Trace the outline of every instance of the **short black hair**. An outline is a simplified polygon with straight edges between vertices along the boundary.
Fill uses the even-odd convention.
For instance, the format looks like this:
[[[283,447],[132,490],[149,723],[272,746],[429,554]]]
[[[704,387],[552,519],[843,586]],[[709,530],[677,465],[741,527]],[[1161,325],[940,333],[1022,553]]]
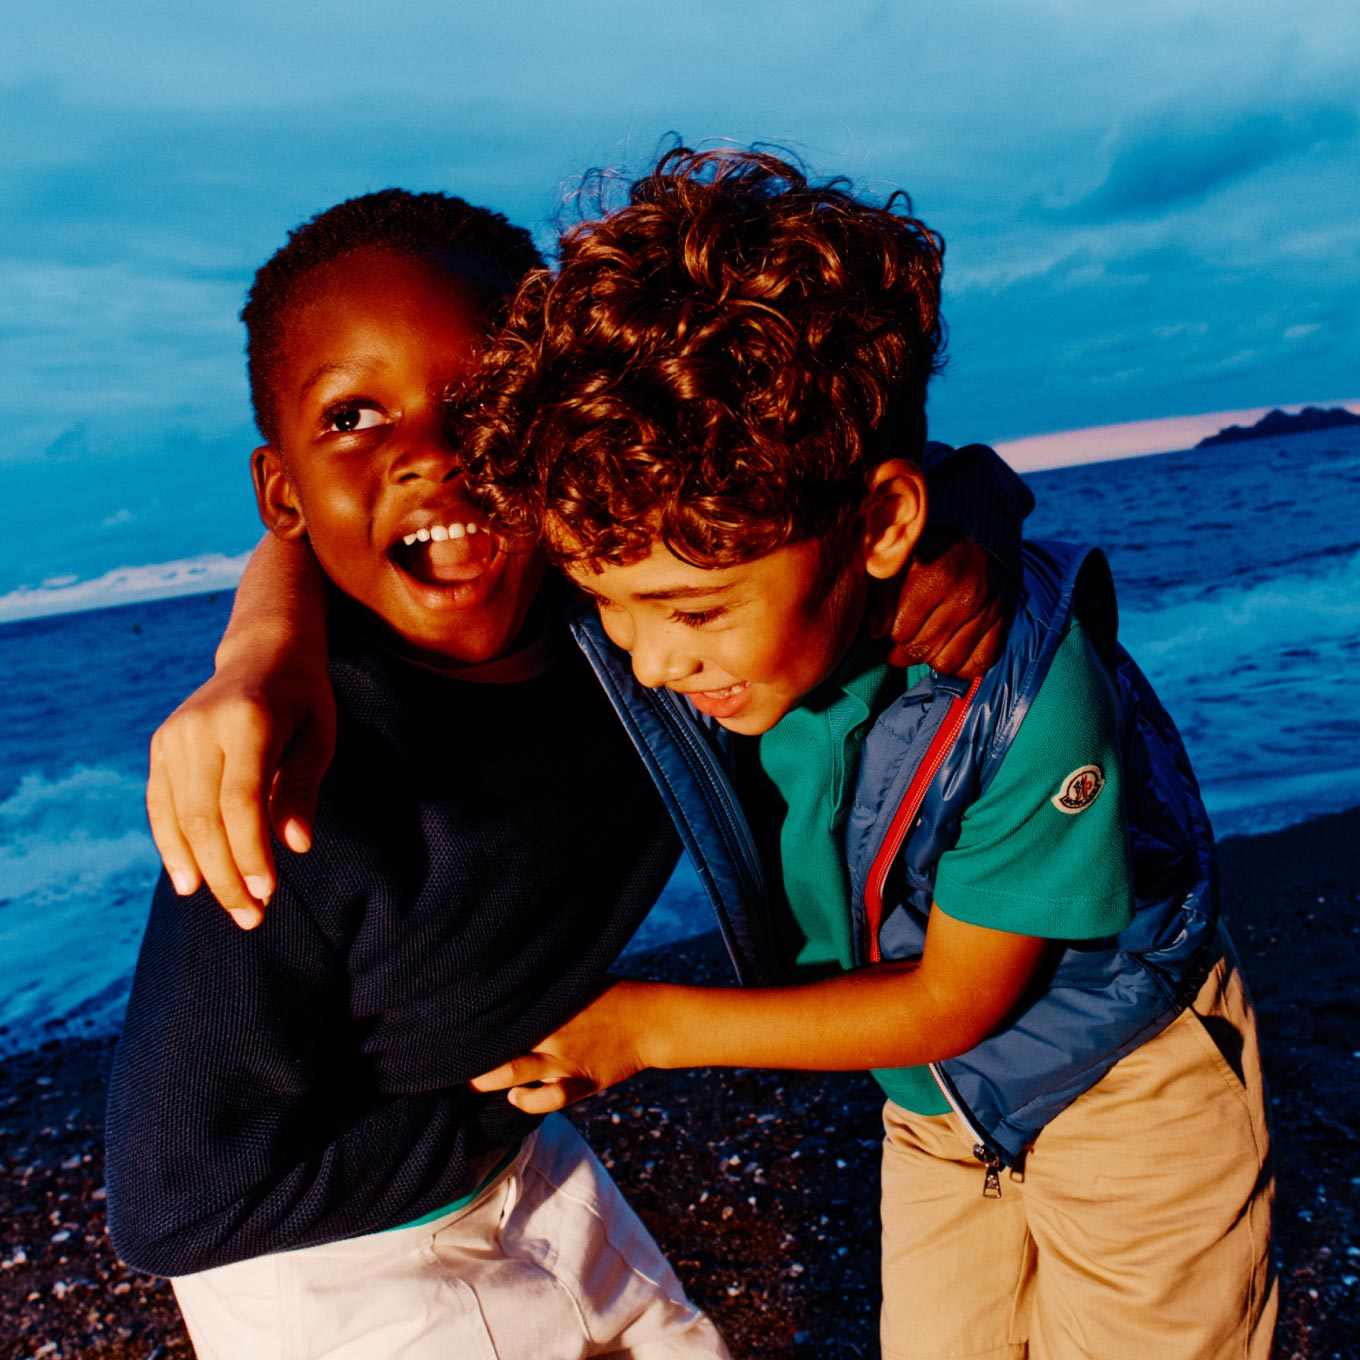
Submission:
[[[529,233],[493,210],[475,206],[456,196],[390,188],[342,201],[290,231],[288,241],[256,273],[240,317],[247,330],[247,369],[256,423],[267,441],[275,441],[278,433],[274,381],[284,347],[287,312],[305,295],[305,279],[316,269],[359,249],[377,249],[445,264],[469,289],[483,318],[514,291],[525,274],[544,265]]]

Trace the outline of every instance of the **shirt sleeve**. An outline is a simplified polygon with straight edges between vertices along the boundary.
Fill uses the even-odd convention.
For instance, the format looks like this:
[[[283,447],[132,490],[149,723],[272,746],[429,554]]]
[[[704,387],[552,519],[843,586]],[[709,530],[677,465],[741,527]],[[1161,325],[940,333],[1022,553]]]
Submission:
[[[928,443],[919,463],[926,478],[930,524],[978,544],[1017,580],[1021,570],[1021,539],[1023,522],[1035,505],[1034,496],[1021,477],[988,445],[974,444],[954,449],[939,443]]]
[[[468,1091],[461,1085],[396,1095],[379,1092],[366,1069],[359,1033],[346,1003],[350,983],[342,944],[325,937],[304,904],[283,879],[260,928],[242,933],[206,891],[180,900],[162,876],[153,904],[111,1079],[106,1142],[110,1234],[121,1259],[153,1274],[175,1276],[269,1253],[382,1230],[449,1203],[465,1188],[469,1153]]]
[[[1054,939],[1096,939],[1115,934],[1133,919],[1133,886],[1126,832],[1118,702],[1113,683],[1079,624],[1074,621],[1056,652],[1048,674],[986,791],[965,813],[957,846],[940,859],[935,888],[936,904],[951,917],[980,926]]]

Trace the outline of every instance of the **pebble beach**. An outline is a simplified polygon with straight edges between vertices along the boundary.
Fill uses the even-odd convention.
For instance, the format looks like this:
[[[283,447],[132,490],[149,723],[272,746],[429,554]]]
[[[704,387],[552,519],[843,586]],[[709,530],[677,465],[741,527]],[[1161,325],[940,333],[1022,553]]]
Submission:
[[[877,1357],[877,1189],[880,1097],[866,1077],[741,1071],[647,1074],[575,1108],[574,1116],[673,1260],[692,1296],[712,1313],[738,1359]],[[1351,1360],[1360,1350],[1360,1026],[1360,810],[1222,844],[1226,914],[1255,992],[1272,1100],[1278,1175],[1276,1246],[1281,1285],[1280,1360]],[[0,1077],[0,1189],[5,1229],[0,1245],[0,1358],[159,1360],[193,1355],[167,1285],[119,1263],[105,1237],[101,1118],[113,1040],[64,1038],[5,1061]],[[728,968],[715,937],[704,937],[646,955],[630,972],[725,981]]]

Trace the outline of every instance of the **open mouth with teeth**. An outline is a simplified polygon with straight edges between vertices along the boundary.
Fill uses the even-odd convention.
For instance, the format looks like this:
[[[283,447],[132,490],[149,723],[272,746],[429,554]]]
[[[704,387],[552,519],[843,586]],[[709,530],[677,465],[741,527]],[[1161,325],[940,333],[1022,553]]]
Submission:
[[[428,524],[402,535],[388,550],[388,555],[397,567],[425,586],[449,586],[473,580],[485,572],[496,554],[496,541],[486,524],[473,521],[450,521]]]

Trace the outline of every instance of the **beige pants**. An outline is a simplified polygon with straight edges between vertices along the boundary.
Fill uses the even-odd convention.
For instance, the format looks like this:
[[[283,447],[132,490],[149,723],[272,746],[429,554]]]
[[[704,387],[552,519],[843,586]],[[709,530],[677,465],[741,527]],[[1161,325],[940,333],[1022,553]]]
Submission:
[[[883,1178],[883,1356],[887,1360],[1001,1357],[1026,1360],[1267,1360],[1278,1302],[1269,1238],[1274,1183],[1254,1020],[1240,972],[1229,950],[1188,1008],[1167,1030],[1132,1053],[1046,1127],[1016,1169],[1001,1174],[1001,1199],[982,1198],[983,1173],[955,1116],[918,1116],[887,1104]]]
[[[258,1258],[175,1279],[173,1285],[198,1356],[205,1360],[568,1360],[606,1356],[624,1360],[729,1360],[729,1353],[709,1320],[690,1304],[666,1259],[600,1163],[568,1121],[553,1115],[528,1140],[510,1169],[469,1206],[424,1225]]]

